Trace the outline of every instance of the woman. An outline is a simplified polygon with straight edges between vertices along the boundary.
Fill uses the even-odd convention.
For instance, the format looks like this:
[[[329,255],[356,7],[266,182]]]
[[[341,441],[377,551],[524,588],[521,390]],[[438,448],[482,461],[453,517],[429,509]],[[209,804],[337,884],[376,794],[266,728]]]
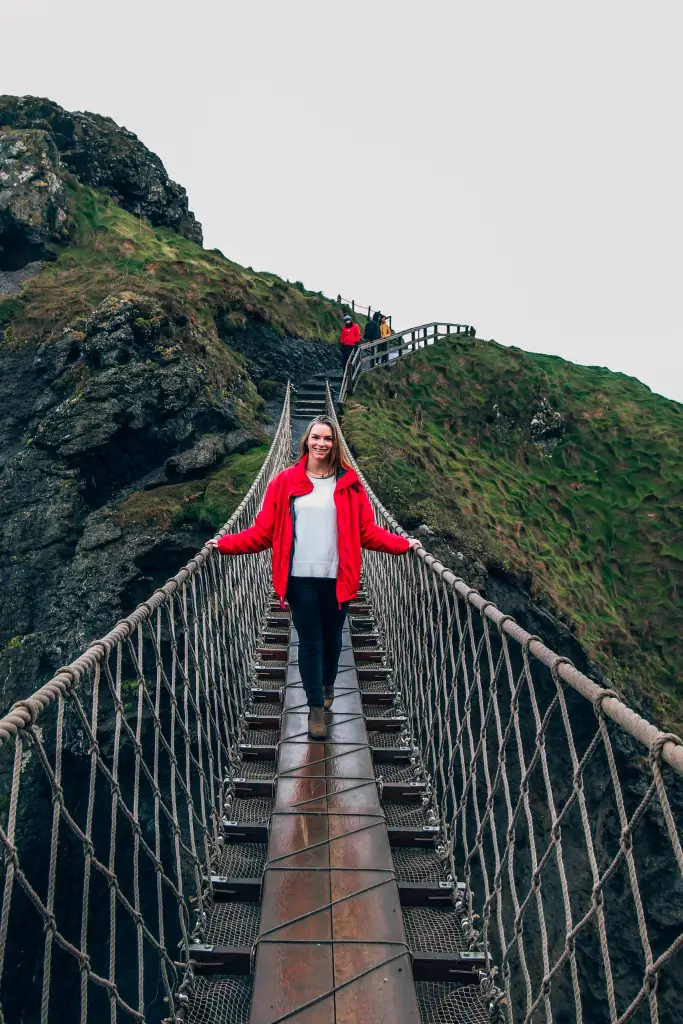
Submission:
[[[379,326],[382,343],[378,349],[383,353],[387,353],[388,349],[388,343],[384,340],[389,337],[390,337],[392,332],[386,317],[380,313],[380,321]],[[388,362],[388,355],[383,354],[378,361],[383,364]]]
[[[377,526],[367,494],[344,454],[334,422],[327,416],[318,416],[310,423],[302,437],[299,462],[275,476],[266,490],[263,506],[253,526],[239,533],[210,540],[207,545],[224,554],[244,554],[273,548],[273,586],[279,598],[288,600],[299,639],[299,667],[309,706],[308,733],[314,740],[328,737],[323,712],[331,707],[342,642],[342,632],[350,601],[357,595],[360,585],[361,547],[399,555],[421,545],[417,539],[408,540]]]

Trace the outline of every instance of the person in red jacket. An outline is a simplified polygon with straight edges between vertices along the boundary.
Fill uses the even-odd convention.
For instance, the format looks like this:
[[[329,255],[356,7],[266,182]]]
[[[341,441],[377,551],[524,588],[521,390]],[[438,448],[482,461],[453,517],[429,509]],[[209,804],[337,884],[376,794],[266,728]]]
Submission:
[[[342,632],[350,601],[357,595],[360,585],[362,548],[399,555],[420,546],[419,540],[403,538],[376,525],[370,501],[357,475],[345,457],[333,419],[322,415],[311,421],[302,438],[299,461],[279,474],[268,485],[262,507],[251,528],[207,542],[223,555],[253,553],[272,548],[273,587],[281,601],[288,600],[299,639],[299,668],[309,707],[308,732],[313,739],[324,739],[328,736],[323,712],[331,706],[342,643]]]
[[[361,337],[359,325],[354,322],[350,315],[346,314],[343,319],[343,324],[340,336],[340,343],[342,358],[342,364],[344,369],[355,346],[360,343]]]

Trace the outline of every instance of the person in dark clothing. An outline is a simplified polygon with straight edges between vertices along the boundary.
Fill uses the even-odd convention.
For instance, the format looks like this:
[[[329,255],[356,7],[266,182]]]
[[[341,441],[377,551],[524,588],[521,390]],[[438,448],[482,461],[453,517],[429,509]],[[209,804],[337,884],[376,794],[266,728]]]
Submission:
[[[380,325],[375,315],[372,319],[368,319],[364,329],[363,338],[363,342],[377,342],[380,337]],[[377,361],[376,356],[376,349],[370,361],[370,366],[374,366]]]
[[[373,318],[367,321],[364,329],[363,340],[367,342],[380,340],[380,325],[378,321]]]

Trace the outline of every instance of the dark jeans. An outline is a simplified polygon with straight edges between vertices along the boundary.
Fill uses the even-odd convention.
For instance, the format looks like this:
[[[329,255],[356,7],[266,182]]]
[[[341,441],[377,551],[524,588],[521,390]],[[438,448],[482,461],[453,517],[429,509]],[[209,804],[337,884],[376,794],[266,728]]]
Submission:
[[[342,359],[342,367],[345,368],[349,358],[356,347],[352,345],[346,345],[340,344]]]
[[[323,706],[323,686],[334,686],[342,644],[342,632],[348,609],[348,601],[339,608],[336,595],[336,580],[332,579],[309,577],[290,577],[287,592],[287,599],[291,609],[293,622],[298,634],[299,642],[298,655],[300,672],[309,707]]]

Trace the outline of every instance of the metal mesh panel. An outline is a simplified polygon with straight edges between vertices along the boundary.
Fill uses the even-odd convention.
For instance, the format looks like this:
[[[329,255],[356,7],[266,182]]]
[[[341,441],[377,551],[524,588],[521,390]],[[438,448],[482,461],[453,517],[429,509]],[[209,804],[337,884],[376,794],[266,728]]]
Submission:
[[[282,688],[283,680],[275,678],[258,678],[252,675],[251,680],[251,688],[255,687],[264,690],[269,690],[278,691]]]
[[[447,867],[436,851],[405,847],[394,847],[391,852],[397,879],[406,882],[434,882],[445,881],[447,876]]]
[[[424,810],[420,805],[410,804],[403,804],[392,802],[383,802],[382,807],[386,817],[387,825],[392,826],[419,827],[428,824],[426,815]]]
[[[468,941],[462,930],[458,916],[454,910],[438,907],[403,907],[403,916],[408,944],[413,951],[426,952],[454,952],[465,951],[469,949]]]
[[[393,718],[401,714],[401,710],[394,705],[387,705],[383,704],[373,705],[364,703],[363,708],[364,714],[369,717],[380,718]]]
[[[194,982],[189,1013],[188,1024],[249,1024],[253,982],[252,977],[210,978],[197,977]]]
[[[380,777],[387,782],[412,782],[416,781],[416,772],[413,766],[409,764],[376,763],[374,767],[376,778]]]
[[[281,716],[282,712],[282,702],[258,702],[254,702],[251,709],[251,713],[258,716],[273,715]]]
[[[384,748],[405,748],[407,743],[400,732],[380,731],[368,731],[368,741],[371,747]]]
[[[249,729],[244,732],[244,744],[252,746],[275,746],[280,740],[280,730],[271,730]]]
[[[231,901],[226,902],[215,902],[207,914],[205,942],[210,945],[241,946],[252,946],[258,934],[260,915],[260,904]]]
[[[389,680],[373,680],[365,679],[363,680],[359,680],[359,688],[362,693],[374,693],[397,692],[395,688]]]
[[[277,762],[273,759],[256,760],[244,759],[239,767],[239,777],[249,780],[261,780],[274,779],[277,772]]]
[[[272,807],[272,800],[268,798],[233,798],[231,803],[230,814],[230,820],[235,822],[254,823],[260,823],[267,822],[270,818]]]
[[[225,841],[216,866],[216,874],[231,878],[260,878],[263,874],[267,856],[267,843],[253,843],[233,842]]]
[[[488,1011],[487,1004],[478,985],[463,986],[442,982],[428,982],[422,981],[415,984],[422,1024],[490,1024],[491,1019]]]

